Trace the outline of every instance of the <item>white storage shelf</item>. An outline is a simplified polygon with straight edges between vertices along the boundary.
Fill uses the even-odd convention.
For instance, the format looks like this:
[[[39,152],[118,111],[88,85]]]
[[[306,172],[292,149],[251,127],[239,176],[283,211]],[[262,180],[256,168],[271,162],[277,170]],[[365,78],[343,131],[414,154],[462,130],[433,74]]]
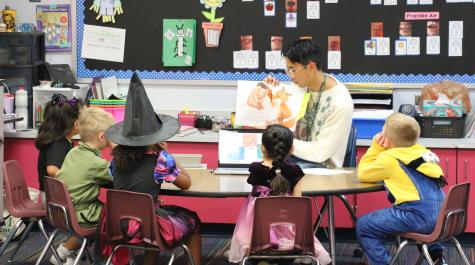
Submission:
[[[80,98],[85,98],[87,90],[87,85],[80,85],[80,89],[62,88],[47,87],[43,87],[37,86],[33,87],[33,115],[32,113],[33,121],[33,126],[37,129],[42,121],[44,112],[44,108],[46,103],[51,100],[53,94],[59,93],[69,98],[75,97]]]

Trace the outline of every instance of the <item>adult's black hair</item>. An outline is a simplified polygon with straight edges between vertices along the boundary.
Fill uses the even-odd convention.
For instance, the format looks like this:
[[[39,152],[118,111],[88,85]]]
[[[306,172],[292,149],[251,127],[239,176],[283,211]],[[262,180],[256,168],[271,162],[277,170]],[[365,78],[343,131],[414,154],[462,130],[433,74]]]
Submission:
[[[306,65],[312,62],[316,64],[317,68],[321,70],[322,68],[322,49],[318,42],[310,39],[301,39],[292,43],[282,50],[282,55],[293,63],[299,63],[303,65]]]

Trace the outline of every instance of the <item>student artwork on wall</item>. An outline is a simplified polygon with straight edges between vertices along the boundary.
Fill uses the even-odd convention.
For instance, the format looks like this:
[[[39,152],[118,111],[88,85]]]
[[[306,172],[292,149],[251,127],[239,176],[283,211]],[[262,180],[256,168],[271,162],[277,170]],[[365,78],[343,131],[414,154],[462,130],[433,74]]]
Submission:
[[[36,9],[37,24],[38,30],[39,30],[45,33],[45,47],[47,51],[60,51],[71,50],[72,44],[71,19],[70,5],[38,5]]]
[[[236,104],[235,126],[242,126],[256,128],[265,128],[267,125],[277,123],[294,130],[302,109],[306,110],[306,89],[298,87],[294,85],[288,85],[282,84],[278,86],[272,86],[266,82],[244,81],[239,81],[238,86]]]
[[[291,80],[284,72],[285,64],[279,53],[292,42],[303,36],[312,38],[320,43],[323,54],[322,69],[344,82],[425,83],[448,79],[465,83],[475,82],[472,63],[475,59],[475,53],[470,52],[471,47],[475,47],[475,25],[474,21],[475,3],[448,3],[444,1],[435,1],[431,4],[421,1],[411,5],[401,0],[396,2],[380,1],[328,1],[261,0],[257,1],[189,0],[159,1],[138,0],[121,2],[123,9],[128,11],[119,17],[115,14],[115,23],[108,23],[107,27],[127,30],[123,62],[82,57],[82,43],[85,25],[104,26],[101,19],[97,20],[98,13],[88,10],[95,0],[76,0],[77,55],[76,66],[78,77],[83,78],[114,75],[121,79],[129,79],[132,73],[137,71],[142,79],[221,80],[261,80],[270,74],[283,81]],[[194,61],[173,66],[171,59],[183,58],[184,45],[188,46],[188,40],[182,40],[175,24],[173,29],[174,39],[164,41],[163,19],[196,19]],[[202,29],[202,25],[211,21],[226,22],[226,27]],[[280,43],[280,49],[270,47],[274,36]]]
[[[163,19],[163,50],[162,57],[164,66],[169,67],[188,67],[195,63],[196,39],[196,20],[192,19]]]

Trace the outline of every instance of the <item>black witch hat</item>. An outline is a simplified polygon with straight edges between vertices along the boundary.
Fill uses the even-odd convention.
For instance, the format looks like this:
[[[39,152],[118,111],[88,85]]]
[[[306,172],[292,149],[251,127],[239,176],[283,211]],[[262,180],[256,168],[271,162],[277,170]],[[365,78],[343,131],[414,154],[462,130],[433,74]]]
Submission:
[[[106,137],[115,143],[128,146],[146,146],[158,143],[167,140],[176,134],[179,129],[179,123],[176,119],[168,115],[156,114],[153,109],[152,105],[146,93],[143,84],[135,72],[131,79],[127,97],[124,121],[116,124],[106,131]]]

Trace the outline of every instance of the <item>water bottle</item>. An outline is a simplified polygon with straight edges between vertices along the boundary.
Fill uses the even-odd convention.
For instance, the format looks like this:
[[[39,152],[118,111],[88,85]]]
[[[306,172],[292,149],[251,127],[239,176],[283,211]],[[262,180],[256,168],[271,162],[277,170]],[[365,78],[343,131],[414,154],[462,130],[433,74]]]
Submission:
[[[28,95],[26,90],[21,86],[16,92],[15,95],[15,112],[17,115],[17,117],[23,117],[23,120],[15,123],[15,128],[18,130],[25,129],[27,128],[28,120]]]

